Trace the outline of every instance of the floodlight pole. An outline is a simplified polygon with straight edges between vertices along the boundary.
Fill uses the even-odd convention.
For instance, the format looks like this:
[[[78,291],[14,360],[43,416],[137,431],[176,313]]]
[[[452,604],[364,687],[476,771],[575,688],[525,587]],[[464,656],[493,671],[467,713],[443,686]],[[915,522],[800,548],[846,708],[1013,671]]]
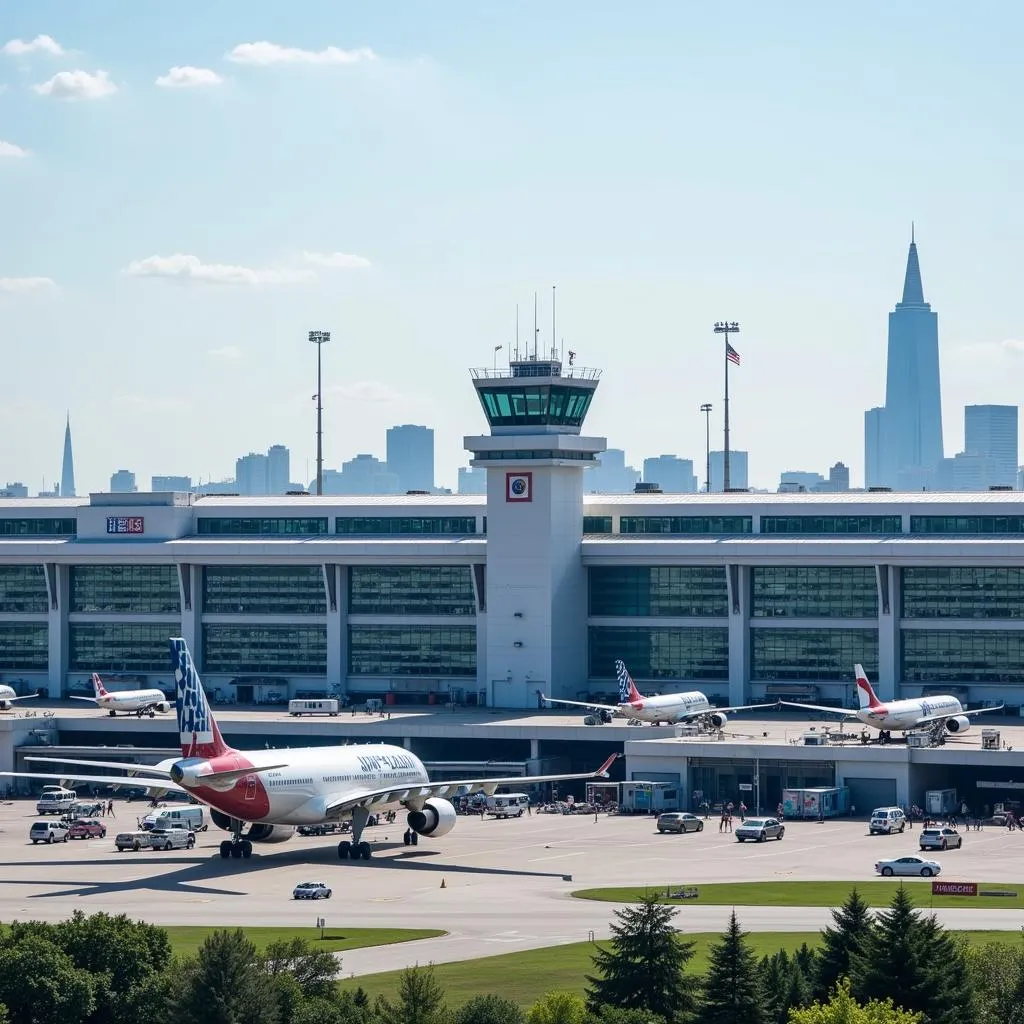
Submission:
[[[700,411],[705,414],[706,424],[706,472],[705,489],[706,493],[710,493],[710,414],[713,408],[712,403],[703,403],[700,407]]]
[[[316,483],[316,495],[322,495],[323,471],[322,418],[322,345],[330,341],[330,331],[310,331],[308,335],[309,342],[317,345],[317,390],[316,394],[317,406],[317,451],[316,464],[317,468]]]

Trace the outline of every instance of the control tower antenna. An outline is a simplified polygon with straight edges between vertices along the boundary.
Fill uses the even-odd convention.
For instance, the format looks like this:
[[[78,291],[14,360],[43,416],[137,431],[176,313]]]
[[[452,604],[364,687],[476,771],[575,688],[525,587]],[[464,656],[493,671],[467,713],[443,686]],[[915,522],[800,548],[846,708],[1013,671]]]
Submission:
[[[533,360],[536,361],[538,353],[537,349],[539,333],[538,318],[537,294],[535,291],[534,296],[534,331]]]
[[[551,358],[553,359],[558,358],[558,354],[556,328],[556,285],[552,285],[552,327]]]
[[[517,302],[516,306],[515,329],[515,360],[519,362],[519,355],[520,351],[519,346],[519,306]]]

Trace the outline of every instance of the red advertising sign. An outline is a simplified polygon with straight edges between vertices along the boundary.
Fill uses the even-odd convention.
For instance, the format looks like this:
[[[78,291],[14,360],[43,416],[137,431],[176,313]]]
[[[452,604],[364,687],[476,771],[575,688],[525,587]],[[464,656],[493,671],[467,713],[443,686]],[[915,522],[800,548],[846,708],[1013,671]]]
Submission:
[[[977,883],[969,882],[959,882],[937,881],[932,882],[931,891],[933,895],[952,896],[966,896],[973,897],[978,895],[978,887]]]
[[[132,534],[136,535],[144,533],[144,517],[107,517],[106,524],[106,530],[107,534]]]

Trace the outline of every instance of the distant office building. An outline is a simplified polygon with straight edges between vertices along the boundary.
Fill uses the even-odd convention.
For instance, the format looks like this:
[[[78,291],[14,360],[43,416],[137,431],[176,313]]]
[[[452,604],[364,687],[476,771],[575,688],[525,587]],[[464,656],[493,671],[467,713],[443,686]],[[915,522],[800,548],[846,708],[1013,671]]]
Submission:
[[[205,483],[197,483],[194,488],[194,492],[198,495],[234,495],[238,493],[235,480],[229,479],[220,481],[209,481]]]
[[[730,467],[730,488],[745,489],[749,488],[748,477],[748,451],[731,450],[729,463]],[[723,451],[711,451],[710,456],[711,492],[722,492],[724,483],[724,470],[725,460]]]
[[[73,456],[69,412],[67,415],[63,449],[62,470],[59,488],[55,487],[55,491],[66,497],[76,497]]]
[[[404,493],[396,474],[389,472],[387,465],[370,454],[358,454],[355,458],[344,463],[340,472],[325,470],[323,476],[323,493],[338,495],[363,495]]]
[[[434,487],[434,431],[424,426],[408,424],[389,428],[386,433],[386,470],[397,477],[399,493],[413,490],[432,491]]]
[[[290,450],[284,445],[274,445],[269,448],[267,455],[267,493],[273,495],[284,495],[290,488]]]
[[[235,487],[238,494],[250,496],[268,495],[268,455],[252,452],[236,460]]]
[[[486,468],[466,467],[459,467],[458,472],[458,494],[486,495]]]
[[[913,238],[909,248],[902,299],[889,316],[885,410],[872,409],[865,416],[865,465],[867,487],[882,486],[914,490],[929,486],[943,457],[943,451],[937,317],[924,298],[917,248]]]
[[[810,492],[818,489],[827,482],[821,473],[802,471],[784,471],[781,475],[778,491],[782,493],[791,492]]]
[[[625,452],[619,449],[608,449],[595,455],[595,464],[585,472],[583,479],[585,493],[595,494],[602,493],[607,494],[632,493],[636,484],[641,481],[641,473],[633,467],[626,465]]]
[[[136,478],[134,473],[125,469],[121,469],[112,474],[110,481],[110,493],[137,493]]]
[[[965,435],[964,454],[985,457],[988,461],[988,486],[1015,486],[1018,462],[1018,407],[1014,405],[972,405],[965,408]]]
[[[37,496],[43,499],[56,498],[60,497],[60,484],[57,482],[51,490],[45,490],[45,480],[44,483],[44,489],[38,492]]]
[[[28,498],[28,489],[22,482],[7,483],[0,491],[0,498]]]
[[[850,473],[849,468],[843,462],[838,462],[829,469],[828,484],[828,491],[841,492],[846,492],[850,490]]]
[[[190,492],[192,488],[191,476],[169,475],[154,475],[151,479],[151,491],[156,492],[172,491],[179,492]]]
[[[643,463],[643,479],[645,483],[658,484],[663,493],[697,493],[698,483],[692,460],[682,459],[671,453],[659,456],[645,459]]]

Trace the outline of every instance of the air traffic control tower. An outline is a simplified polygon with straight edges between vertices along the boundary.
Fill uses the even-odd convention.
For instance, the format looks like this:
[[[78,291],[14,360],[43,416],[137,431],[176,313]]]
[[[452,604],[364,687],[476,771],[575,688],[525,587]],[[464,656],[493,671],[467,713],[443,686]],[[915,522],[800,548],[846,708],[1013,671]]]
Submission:
[[[473,382],[490,427],[490,435],[464,437],[464,445],[472,454],[471,465],[487,468],[486,569],[484,584],[486,619],[486,692],[489,706],[513,708],[538,708],[538,692],[572,699],[587,686],[587,579],[580,555],[583,530],[583,472],[606,447],[606,439],[582,436],[581,429],[600,379],[599,370],[564,365],[553,351],[551,358],[515,358],[507,368],[471,370]]]

